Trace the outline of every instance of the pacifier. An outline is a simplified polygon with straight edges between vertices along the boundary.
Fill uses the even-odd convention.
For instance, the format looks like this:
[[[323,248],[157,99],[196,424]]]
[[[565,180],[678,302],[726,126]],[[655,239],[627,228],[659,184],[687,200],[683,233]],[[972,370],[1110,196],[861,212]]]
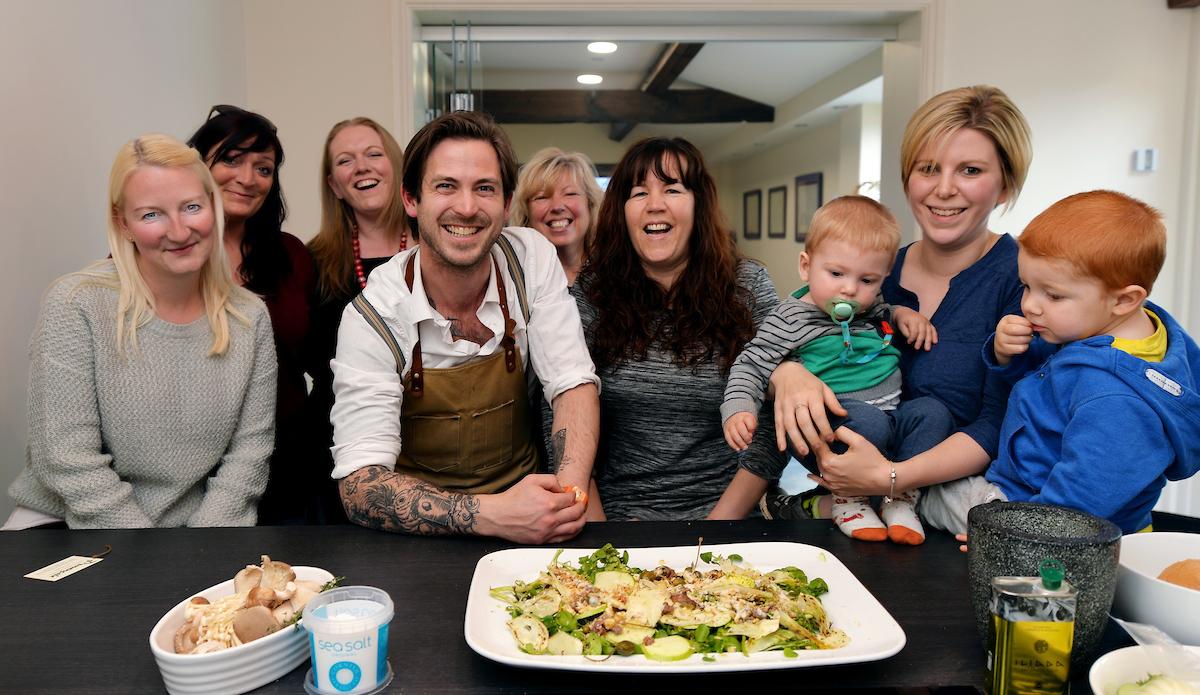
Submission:
[[[848,321],[858,313],[860,306],[857,301],[834,297],[827,301],[822,309],[839,323]]]

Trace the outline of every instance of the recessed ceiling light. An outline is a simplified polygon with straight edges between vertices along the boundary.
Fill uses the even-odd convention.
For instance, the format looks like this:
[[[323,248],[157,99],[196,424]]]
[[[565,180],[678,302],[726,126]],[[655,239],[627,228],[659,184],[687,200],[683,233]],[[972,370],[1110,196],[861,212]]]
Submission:
[[[594,74],[581,74],[576,77],[578,83],[586,85],[593,85],[600,84],[603,80],[602,76]]]
[[[610,54],[616,51],[618,47],[615,43],[604,41],[598,41],[587,44],[588,51],[599,54]]]

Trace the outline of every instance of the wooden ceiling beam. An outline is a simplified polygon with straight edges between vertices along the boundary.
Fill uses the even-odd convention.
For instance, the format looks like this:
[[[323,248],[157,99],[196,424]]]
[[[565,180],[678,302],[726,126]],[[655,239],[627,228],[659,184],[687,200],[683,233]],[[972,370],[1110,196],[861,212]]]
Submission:
[[[667,45],[639,87],[640,91],[650,94],[659,95],[665,94],[704,45],[703,43],[687,43],[675,42]],[[620,143],[637,125],[637,121],[617,121],[610,126],[609,139]]]
[[[1169,9],[1179,9],[1200,7],[1200,0],[1168,0],[1167,4]]]
[[[636,90],[483,90],[479,106],[502,124],[591,123],[699,123],[770,122],[774,120],[774,107],[716,89],[670,90],[660,96]]]
[[[653,94],[660,94],[667,91],[703,47],[704,43],[683,43],[675,42],[666,47],[656,63],[640,86],[641,91]]]

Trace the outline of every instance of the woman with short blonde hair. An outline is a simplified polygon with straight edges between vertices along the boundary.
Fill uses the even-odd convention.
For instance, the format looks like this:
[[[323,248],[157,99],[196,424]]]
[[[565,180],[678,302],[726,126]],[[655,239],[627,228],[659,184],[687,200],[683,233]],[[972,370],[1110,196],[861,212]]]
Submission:
[[[996,208],[1013,204],[1023,186],[1032,158],[1030,127],[1021,112],[1003,91],[993,86],[979,85],[948,90],[929,99],[910,117],[901,146],[901,174],[909,206],[921,231],[921,239],[899,250],[890,275],[882,284],[882,296],[890,305],[909,308],[931,319],[939,340],[928,352],[900,344],[905,401],[930,395],[945,404],[954,418],[956,431],[940,444],[905,461],[889,461],[874,446],[848,429],[839,428],[836,437],[829,421],[845,414],[828,388],[795,362],[781,365],[772,377],[780,448],[785,433],[802,455],[814,451],[820,467],[809,477],[837,495],[894,495],[924,487],[919,510],[928,524],[946,529],[945,491],[984,471],[995,456],[1010,387],[989,372],[979,355],[1002,315],[1019,313],[1022,289],[1017,270],[1017,244],[1013,237],[988,230],[990,217]],[[801,499],[768,495],[763,504],[769,514],[784,517],[829,515],[829,495],[807,496]]]
[[[8,490],[19,506],[4,528],[23,528],[60,522],[72,528],[254,525],[257,501],[267,482],[267,462],[273,443],[276,367],[271,323],[263,302],[234,283],[223,251],[223,207],[211,174],[196,151],[165,135],[146,135],[123,145],[112,167],[109,186],[108,239],[112,258],[58,279],[47,292],[31,344],[28,464]]]

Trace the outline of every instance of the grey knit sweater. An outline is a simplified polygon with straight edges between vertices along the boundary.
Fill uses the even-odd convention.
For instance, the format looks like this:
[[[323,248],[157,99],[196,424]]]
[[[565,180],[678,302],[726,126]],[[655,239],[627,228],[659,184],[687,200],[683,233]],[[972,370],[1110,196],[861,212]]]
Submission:
[[[740,464],[763,478],[778,478],[786,462],[776,448],[772,416],[762,416],[749,451],[741,457],[725,443],[719,411],[727,382],[715,363],[701,365],[697,371],[675,365],[669,352],[651,348],[645,361],[629,361],[597,371],[601,379],[601,434],[595,473],[605,513],[609,519],[684,520],[705,518],[730,483]],[[753,321],[755,329],[780,301],[767,271],[757,262],[745,261],[739,266],[738,281],[751,295]],[[596,310],[588,301],[579,282],[572,290],[577,300],[586,335],[590,338],[590,327],[597,317]]]
[[[276,380],[276,360],[270,319],[263,302],[242,292],[234,306],[251,321],[248,326],[230,317],[230,346],[223,356],[209,356],[212,335],[206,316],[183,326],[153,318],[137,330],[138,349],[116,352],[117,292],[73,273],[57,281],[47,292],[31,343],[28,464],[8,490],[18,505],[63,518],[71,528],[107,528],[254,525],[257,501],[265,488],[273,439]]]

